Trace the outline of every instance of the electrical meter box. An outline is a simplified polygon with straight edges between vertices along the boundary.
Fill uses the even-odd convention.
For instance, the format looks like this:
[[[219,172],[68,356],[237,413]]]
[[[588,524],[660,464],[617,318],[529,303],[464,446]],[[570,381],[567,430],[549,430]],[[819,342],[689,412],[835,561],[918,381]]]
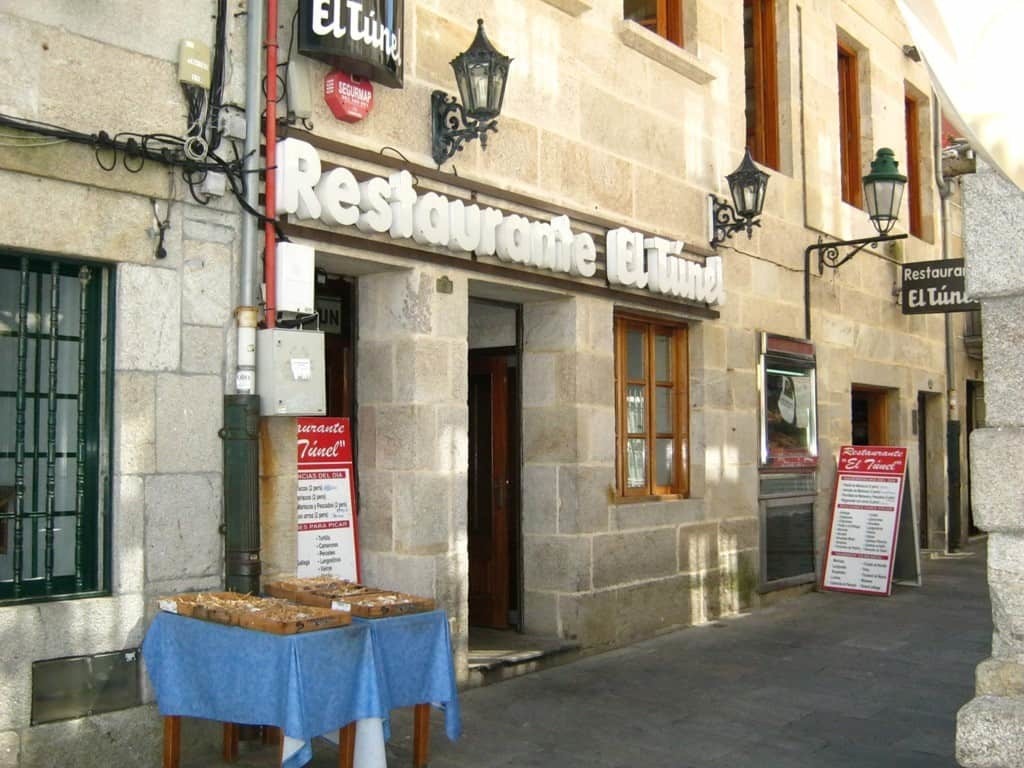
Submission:
[[[261,415],[324,415],[326,411],[324,333],[317,331],[272,328],[258,331],[256,339],[257,384],[261,403]]]

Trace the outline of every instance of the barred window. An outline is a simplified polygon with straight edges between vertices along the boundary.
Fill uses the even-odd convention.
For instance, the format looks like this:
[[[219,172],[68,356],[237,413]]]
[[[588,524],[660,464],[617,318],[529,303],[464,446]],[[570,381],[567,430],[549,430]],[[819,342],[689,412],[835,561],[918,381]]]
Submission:
[[[103,592],[109,585],[109,450],[112,392],[112,316],[113,274],[104,266],[0,252],[0,601],[34,600]]]
[[[624,497],[678,494],[685,495],[689,491],[688,397],[687,328],[623,316],[615,318],[618,493]]]

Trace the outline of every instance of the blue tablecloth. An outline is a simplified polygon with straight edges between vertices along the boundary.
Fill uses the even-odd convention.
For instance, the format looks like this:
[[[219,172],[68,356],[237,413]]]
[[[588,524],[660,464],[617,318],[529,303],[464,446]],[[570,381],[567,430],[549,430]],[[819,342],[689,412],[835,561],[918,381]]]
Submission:
[[[368,627],[371,633],[376,668],[381,671],[383,695],[389,710],[421,703],[430,703],[444,710],[446,735],[453,741],[461,736],[461,715],[451,655],[451,643],[448,623],[445,611],[438,610],[429,612],[396,617],[367,620],[354,617],[353,626]]]
[[[357,619],[348,627],[290,635],[276,635],[187,618],[163,612],[155,617],[141,646],[146,667],[154,686],[160,713],[239,723],[279,726],[287,736],[306,741],[364,718],[388,718],[389,710],[426,702],[444,708],[446,733],[453,740],[461,735],[461,720],[452,662],[449,628],[444,611],[367,621]],[[309,744],[286,764],[300,766],[313,757]]]

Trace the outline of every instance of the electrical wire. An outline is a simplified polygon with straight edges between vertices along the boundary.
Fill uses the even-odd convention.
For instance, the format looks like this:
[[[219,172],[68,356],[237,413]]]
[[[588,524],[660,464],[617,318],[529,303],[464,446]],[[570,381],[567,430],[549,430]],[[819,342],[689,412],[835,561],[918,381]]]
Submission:
[[[146,161],[156,162],[179,169],[183,178],[191,187],[201,183],[205,173],[214,172],[223,173],[228,181],[228,187],[245,211],[258,218],[261,222],[274,221],[247,203],[244,194],[247,173],[258,176],[266,169],[258,168],[246,172],[242,158],[237,155],[234,160],[226,160],[214,152],[208,152],[204,160],[195,160],[185,152],[185,139],[168,134],[142,134],[131,132],[118,132],[113,137],[105,131],[92,134],[76,131],[45,122],[12,116],[0,113],[0,126],[36,134],[56,141],[76,143],[93,148],[97,165],[109,172],[115,171],[119,161],[129,172],[136,173],[142,170]],[[203,201],[193,189],[193,197],[199,202]],[[33,148],[32,144],[25,144],[25,148]]]

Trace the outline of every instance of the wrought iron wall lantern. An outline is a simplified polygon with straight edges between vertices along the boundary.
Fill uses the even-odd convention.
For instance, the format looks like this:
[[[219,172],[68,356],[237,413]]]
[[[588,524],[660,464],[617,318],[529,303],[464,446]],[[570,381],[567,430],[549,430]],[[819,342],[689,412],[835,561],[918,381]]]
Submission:
[[[748,147],[738,168],[726,177],[733,203],[731,206],[726,200],[720,200],[713,194],[708,196],[709,216],[709,240],[712,247],[716,247],[737,232],[745,230],[749,239],[752,235],[753,227],[761,225],[759,217],[762,212],[769,175],[758,168],[753,161]]]
[[[862,178],[866,204],[870,220],[879,234],[875,237],[841,241],[819,241],[805,248],[804,261],[805,338],[811,338],[810,291],[810,262],[812,253],[818,252],[818,273],[822,274],[825,267],[837,270],[867,246],[875,247],[880,243],[905,239],[907,234],[889,234],[897,221],[907,177],[899,173],[898,164],[891,149],[880,148],[871,164],[871,172]],[[840,251],[848,247],[846,252]]]
[[[484,31],[482,19],[478,19],[477,33],[469,49],[458,55],[451,62],[462,103],[440,90],[433,91],[431,101],[432,129],[432,157],[439,166],[463,148],[465,142],[478,138],[485,149],[488,132],[497,131],[497,118],[501,110],[511,58],[500,53],[489,41]]]

